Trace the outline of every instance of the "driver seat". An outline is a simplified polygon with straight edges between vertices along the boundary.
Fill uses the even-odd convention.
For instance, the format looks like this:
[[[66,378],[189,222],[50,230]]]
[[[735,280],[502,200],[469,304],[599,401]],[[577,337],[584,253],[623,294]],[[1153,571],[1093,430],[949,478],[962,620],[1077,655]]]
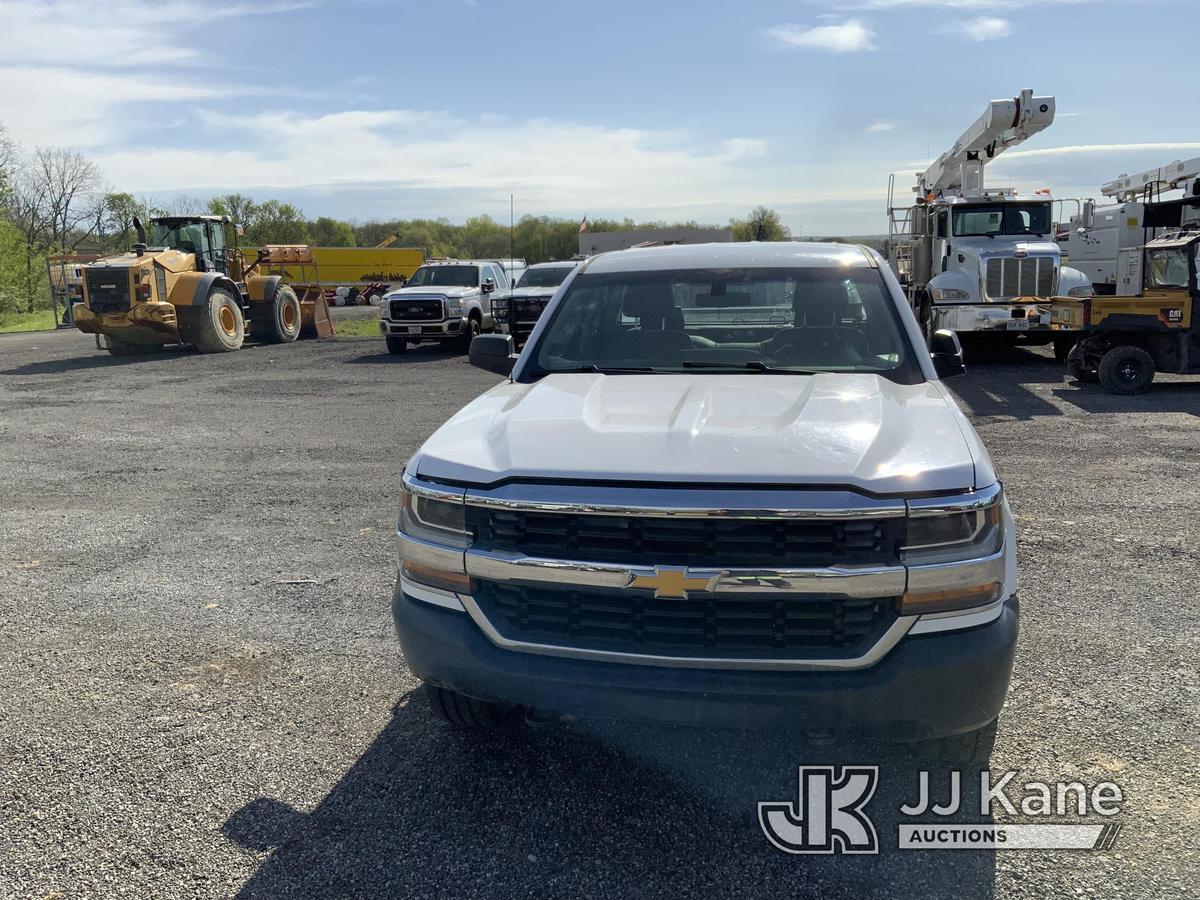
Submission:
[[[624,316],[638,320],[639,328],[620,331],[612,335],[607,347],[610,357],[616,359],[653,359],[692,348],[692,341],[683,330],[682,312],[675,306],[670,288],[665,283],[632,285],[626,288],[621,309]]]

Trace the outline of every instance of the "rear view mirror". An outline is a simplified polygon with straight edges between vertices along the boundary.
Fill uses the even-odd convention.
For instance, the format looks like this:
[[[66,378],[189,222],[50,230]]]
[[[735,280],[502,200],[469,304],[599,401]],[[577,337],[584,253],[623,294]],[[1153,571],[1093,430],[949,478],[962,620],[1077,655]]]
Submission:
[[[477,336],[472,340],[469,350],[469,362],[474,366],[506,377],[510,375],[516,360],[512,335],[487,334]]]
[[[959,339],[953,331],[945,330],[939,330],[933,336],[930,346],[931,355],[935,370],[940,378],[944,379],[964,374],[966,370],[963,358],[963,353]]]
[[[482,293],[489,293],[494,291],[496,287],[495,281],[491,278],[486,278],[482,284]]]

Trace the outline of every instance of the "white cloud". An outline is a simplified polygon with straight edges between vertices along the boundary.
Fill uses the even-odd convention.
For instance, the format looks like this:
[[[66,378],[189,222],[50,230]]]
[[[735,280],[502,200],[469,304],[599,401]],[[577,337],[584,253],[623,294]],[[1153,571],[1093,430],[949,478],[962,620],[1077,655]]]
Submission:
[[[1175,152],[1180,151],[1200,151],[1200,142],[1144,142],[1142,143],[1122,143],[1079,145],[1012,151],[1004,154],[1003,160],[1015,160],[1025,158],[1046,157],[1087,154],[1091,155],[1151,151]]]
[[[873,134],[884,133],[893,131],[897,127],[895,122],[881,120],[870,123],[864,130],[866,134]]]
[[[970,39],[979,42],[997,39],[1008,36],[1012,30],[1011,25],[1006,19],[987,16],[980,16],[963,22],[955,29]]]
[[[0,121],[6,125],[11,135],[26,145],[55,144],[84,148],[99,146],[123,138],[132,138],[136,130],[146,128],[157,131],[163,127],[161,118],[141,110],[148,104],[158,102],[188,104],[243,94],[248,91],[201,79],[189,81],[141,76],[131,72],[82,71],[65,68],[29,65],[0,65]]]
[[[281,12],[313,5],[307,2],[250,4],[241,3],[210,7],[171,0],[152,2],[145,0],[121,0],[97,9],[98,4],[84,0],[0,0],[0,58],[7,64],[26,63],[40,66],[60,62],[78,67],[131,68],[160,63],[195,63],[207,56],[214,40],[212,25],[220,20]],[[201,34],[195,42],[184,39],[182,33],[193,29]],[[229,25],[216,25],[217,31]]]
[[[478,192],[544,194],[559,205],[595,207],[597,199],[612,208],[676,204],[681,196],[746,204],[763,177],[760,168],[744,164],[767,150],[761,139],[736,136],[707,144],[695,134],[665,130],[616,128],[548,119],[458,118],[434,111],[394,110],[350,110],[318,117],[278,111],[249,115],[208,112],[199,115],[205,146],[221,145],[225,150],[147,146],[96,153],[92,156],[115,186],[133,192],[203,192],[229,190],[345,189],[349,188],[467,190]],[[488,134],[487,152],[480,152],[479,134]]]
[[[807,28],[793,24],[778,25],[768,30],[768,34],[777,41],[787,46],[827,50],[836,53],[848,53],[875,49],[873,40],[876,33],[859,19],[848,19],[840,24],[824,25]]]

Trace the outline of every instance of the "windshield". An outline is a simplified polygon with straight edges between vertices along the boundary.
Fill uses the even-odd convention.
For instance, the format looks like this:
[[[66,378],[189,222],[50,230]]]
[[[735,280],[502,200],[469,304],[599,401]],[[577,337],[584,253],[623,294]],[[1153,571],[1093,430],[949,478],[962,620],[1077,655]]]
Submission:
[[[191,253],[197,253],[205,250],[204,231],[203,223],[190,223],[188,224],[151,222],[148,234],[148,245],[152,247],[163,247]]]
[[[543,268],[534,268],[526,270],[518,283],[517,287],[556,287],[561,284],[568,274],[573,270],[574,266],[552,266]]]
[[[997,204],[997,205],[965,207],[953,210],[953,236],[1020,235],[1045,235],[1050,233],[1051,208],[1049,204]]]
[[[1186,249],[1181,247],[1175,247],[1147,251],[1147,287],[1156,288],[1184,288],[1188,286],[1188,260]]]
[[[708,369],[715,372],[777,371],[803,373],[814,371],[872,372],[910,384],[922,379],[882,275],[876,269],[816,268],[686,269],[682,270],[578,275],[559,303],[534,352],[530,375],[597,369],[673,372]]]
[[[479,285],[478,267],[473,265],[439,265],[435,266],[423,266],[417,269],[407,283],[407,287],[429,287],[433,286],[456,287],[475,287]]]

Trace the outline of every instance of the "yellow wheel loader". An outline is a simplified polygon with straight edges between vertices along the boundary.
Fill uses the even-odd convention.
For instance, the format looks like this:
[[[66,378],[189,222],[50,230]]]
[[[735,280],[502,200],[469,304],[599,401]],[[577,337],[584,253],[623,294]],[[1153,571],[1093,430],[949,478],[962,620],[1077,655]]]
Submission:
[[[301,258],[308,250],[307,246],[260,249],[249,264],[238,244],[238,230],[227,216],[168,216],[151,219],[149,235],[137,218],[133,221],[139,240],[128,253],[101,259],[83,268],[83,300],[72,307],[72,321],[82,332],[103,336],[110,354],[125,356],[155,352],[167,344],[189,344],[205,354],[238,350],[248,335],[261,342],[292,343],[305,332],[324,337],[333,330],[321,295],[301,297],[277,275],[253,274],[255,268],[278,252]]]

